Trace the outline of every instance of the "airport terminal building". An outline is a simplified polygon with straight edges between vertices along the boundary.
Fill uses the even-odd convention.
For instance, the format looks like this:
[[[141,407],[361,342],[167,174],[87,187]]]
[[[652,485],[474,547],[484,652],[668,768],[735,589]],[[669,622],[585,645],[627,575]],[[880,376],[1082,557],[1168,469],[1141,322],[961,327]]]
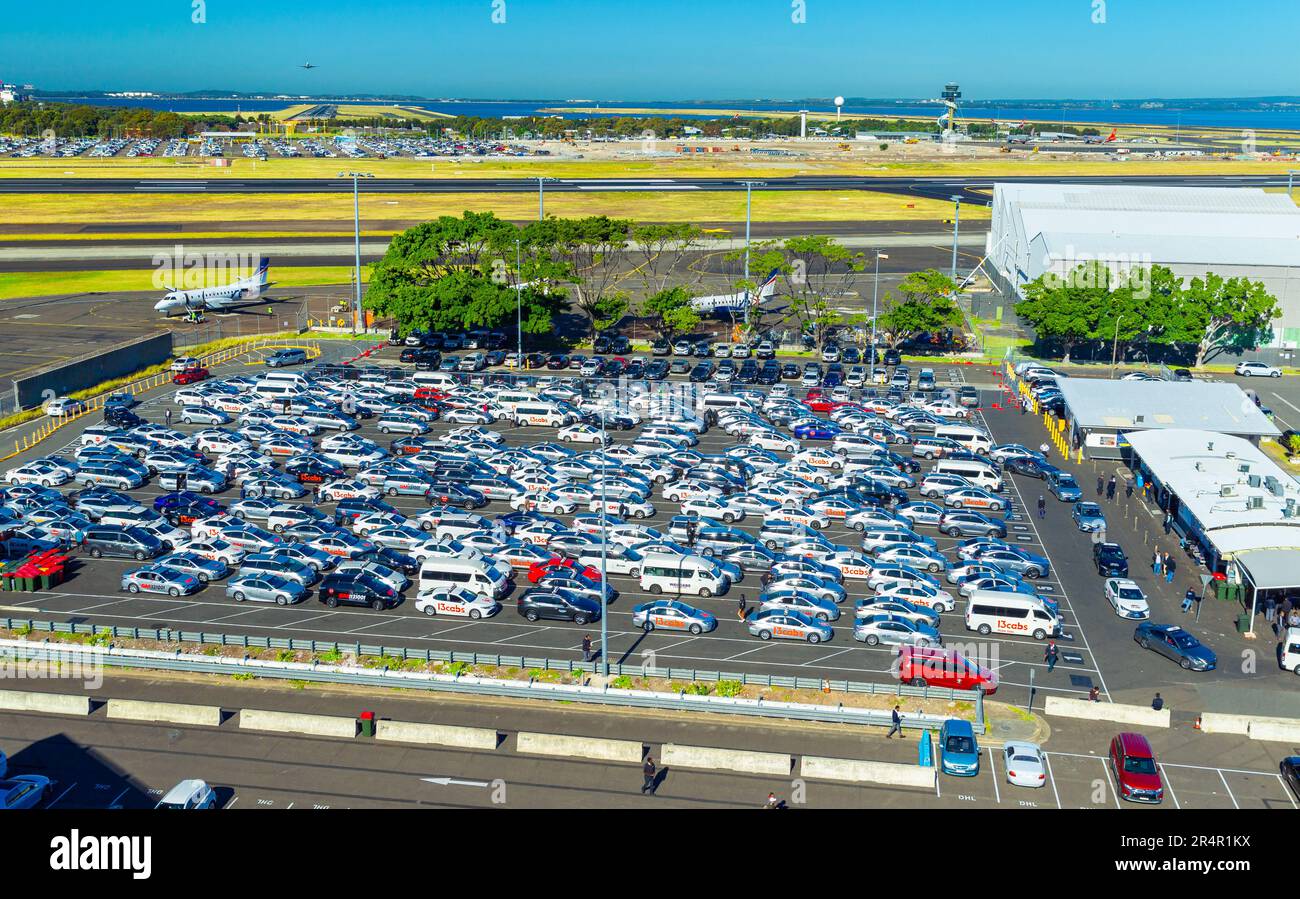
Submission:
[[[1243,277],[1262,282],[1279,301],[1283,316],[1274,322],[1274,338],[1269,345],[1280,351],[1300,347],[1300,210],[1288,196],[1255,188],[1212,188],[1171,186],[1050,184],[998,184],[994,187],[991,228],[986,245],[988,275],[1011,303],[1022,297],[1022,286],[1051,271],[1063,276],[1088,261],[1101,260],[1115,273],[1162,264],[1187,281],[1211,271],[1225,278]]]

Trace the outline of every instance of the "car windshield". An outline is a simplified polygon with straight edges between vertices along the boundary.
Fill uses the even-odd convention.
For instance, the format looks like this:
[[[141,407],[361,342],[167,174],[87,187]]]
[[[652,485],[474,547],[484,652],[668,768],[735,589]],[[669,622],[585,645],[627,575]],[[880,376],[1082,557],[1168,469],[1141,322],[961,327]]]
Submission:
[[[1137,774],[1151,775],[1156,773],[1155,759],[1149,757],[1126,757],[1124,764],[1124,771]]]
[[[1120,587],[1118,591],[1118,596],[1122,599],[1126,599],[1139,600],[1144,598],[1141,590],[1135,587]]]
[[[1185,649],[1191,649],[1199,646],[1199,642],[1189,634],[1184,633],[1175,635],[1172,638],[1178,647]]]
[[[946,741],[945,748],[947,752],[956,753],[974,753],[974,742],[973,738],[965,736],[951,736]]]
[[[1039,759],[1031,755],[1020,754],[1012,756],[1012,761],[1031,763],[1038,763]]]

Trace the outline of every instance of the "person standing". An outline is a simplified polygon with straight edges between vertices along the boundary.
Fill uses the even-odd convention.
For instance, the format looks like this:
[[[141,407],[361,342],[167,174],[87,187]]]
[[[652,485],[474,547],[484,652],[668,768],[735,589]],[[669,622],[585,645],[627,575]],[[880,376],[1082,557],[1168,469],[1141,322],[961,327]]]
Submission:
[[[1107,484],[1106,493],[1106,497],[1108,501],[1114,501],[1116,496],[1117,486],[1117,478],[1112,474]]]
[[[1163,524],[1163,528],[1166,535],[1170,534],[1172,523],[1172,513],[1167,512],[1164,518]]]
[[[165,411],[165,424],[169,427],[171,422],[172,416],[172,411],[169,407]]]
[[[655,782],[657,774],[657,769],[651,756],[647,756],[643,765],[643,785],[640,792],[644,794],[648,792],[653,796],[656,789]]]
[[[1040,454],[1044,457],[1044,459],[1048,458],[1050,454],[1050,449],[1049,445],[1045,442],[1040,444],[1039,450]]]
[[[1154,551],[1152,564],[1153,572],[1158,578],[1162,573],[1162,564],[1163,560],[1160,552],[1158,549]]]
[[[1164,705],[1164,701],[1160,693],[1158,691],[1154,697],[1151,706],[1153,710],[1158,711],[1162,710]]]
[[[1104,479],[1102,475],[1098,475],[1096,482],[1096,494],[1099,500],[1102,497],[1104,489],[1105,483]]]
[[[1172,583],[1176,572],[1177,562],[1170,553],[1166,553],[1164,559],[1164,563],[1166,583]]]
[[[745,620],[747,612],[747,599],[745,594],[741,592],[737,606],[737,619],[743,622]]]
[[[1039,495],[1037,502],[1038,517],[1041,519],[1045,519],[1046,507],[1046,503],[1044,495]]]
[[[1047,646],[1045,652],[1044,661],[1046,662],[1048,673],[1053,672],[1059,657],[1059,652],[1054,640],[1050,641]]]
[[[582,644],[583,658],[584,662],[590,662],[592,657],[592,638],[590,634],[585,634],[582,639]]]
[[[1126,499],[1131,500],[1134,490],[1134,484],[1132,480],[1127,480],[1125,484],[1125,491]]]
[[[901,726],[901,720],[900,707],[896,704],[891,711],[891,728],[887,734],[887,738],[891,738],[896,732],[901,738],[905,739]]]
[[[1197,595],[1193,589],[1189,588],[1186,592],[1181,606],[1182,613],[1187,613],[1192,608],[1196,601]]]
[[[1263,614],[1267,622],[1272,626],[1276,626],[1275,618],[1276,608],[1276,604],[1274,599],[1271,595],[1266,597],[1263,603]]]

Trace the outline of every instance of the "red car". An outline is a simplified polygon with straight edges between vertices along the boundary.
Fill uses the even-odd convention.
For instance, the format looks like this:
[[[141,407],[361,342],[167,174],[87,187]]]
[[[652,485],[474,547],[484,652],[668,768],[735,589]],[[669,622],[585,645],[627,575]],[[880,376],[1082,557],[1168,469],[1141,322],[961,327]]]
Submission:
[[[537,583],[541,578],[554,571],[568,569],[596,583],[600,583],[600,571],[592,566],[581,566],[571,559],[559,557],[555,557],[543,562],[535,562],[530,566],[527,576],[530,583]]]
[[[205,368],[198,367],[185,370],[174,375],[172,379],[173,383],[179,385],[189,384],[204,380],[209,376],[209,371]]]
[[[428,400],[439,401],[449,398],[449,394],[439,388],[427,387],[418,387],[413,395],[416,400]]]
[[[904,646],[900,648],[896,674],[903,683],[919,686],[929,685],[964,690],[982,689],[987,696],[995,693],[998,685],[998,678],[996,672],[978,665],[955,651],[934,647]]]
[[[1163,785],[1159,769],[1152,748],[1144,735],[1131,732],[1122,732],[1115,736],[1110,744],[1109,760],[1118,785],[1120,798],[1133,802],[1160,803],[1163,798]]]

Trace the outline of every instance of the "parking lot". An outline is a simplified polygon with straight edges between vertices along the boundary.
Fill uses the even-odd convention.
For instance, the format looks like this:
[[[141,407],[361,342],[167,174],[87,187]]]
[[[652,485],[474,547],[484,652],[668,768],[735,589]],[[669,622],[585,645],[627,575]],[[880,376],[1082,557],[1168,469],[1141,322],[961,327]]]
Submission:
[[[414,586],[395,609],[378,612],[363,608],[326,608],[312,595],[296,606],[244,605],[229,600],[219,582],[187,597],[132,595],[120,591],[120,576],[138,562],[84,559],[74,575],[54,590],[0,595],[1,610],[9,616],[260,636],[279,636],[443,650],[469,650],[515,656],[580,659],[584,634],[599,640],[599,625],[525,621],[514,609],[514,598],[528,583],[521,577],[496,617],[480,621],[426,616],[413,609]],[[1065,630],[1058,642],[1062,654],[1054,671],[1048,671],[1042,643],[1027,636],[977,635],[963,627],[964,599],[952,589],[958,607],[943,616],[940,630],[947,644],[960,646],[998,670],[1002,700],[1023,702],[1032,684],[1036,695],[1085,696],[1095,685],[1105,699],[1112,691],[1178,679],[1182,673],[1165,660],[1140,650],[1132,641],[1132,624],[1116,617],[1100,596],[1100,580],[1092,569],[1089,540],[1069,523],[1067,505],[1049,497],[1048,517],[1040,520],[1033,511],[1043,483],[1007,475],[1007,541],[1049,558],[1052,573],[1034,582],[1035,589],[1059,603]],[[742,595],[751,603],[763,588],[751,571],[724,596],[690,599],[691,604],[715,614],[718,630],[697,636],[643,631],[631,623],[633,606],[650,598],[632,577],[610,575],[619,596],[608,607],[609,657],[614,662],[700,670],[890,682],[896,647],[866,645],[851,638],[851,617],[839,621],[831,641],[816,645],[790,640],[760,641],[738,621],[737,604]],[[1038,421],[1007,408],[996,370],[981,365],[935,364],[938,387],[974,385],[982,403],[972,420],[988,427],[995,440],[1035,446],[1043,439]],[[511,447],[554,438],[554,431],[498,421],[491,425]],[[79,427],[72,426],[28,456],[71,452],[79,443]],[[159,423],[172,405],[168,390],[146,397],[136,411]],[[700,436],[699,453],[721,453],[739,440],[715,428]],[[657,494],[651,497],[657,511],[644,524],[659,528],[681,510]],[[834,522],[822,534],[831,541],[857,548],[861,535]],[[401,513],[413,516],[428,507],[421,497],[385,497]],[[147,506],[165,492],[152,481],[130,493]],[[958,539],[920,527],[950,559]],[[388,441],[367,418],[358,433],[386,446]],[[849,615],[852,601],[868,593],[861,582],[847,580]],[[510,511],[507,503],[495,500],[479,511],[488,516]],[[762,522],[750,515],[736,526],[756,534]],[[434,421],[428,436],[435,438],[456,426]],[[259,369],[236,365],[213,375],[246,374]],[[636,431],[612,433],[615,443],[627,443],[637,436]],[[396,350],[379,353],[379,364],[396,365]],[[1144,583],[1156,607],[1163,585]],[[335,358],[353,351],[347,346],[329,346]],[[217,497],[225,503],[239,497],[230,489]],[[190,433],[199,427],[180,424],[178,415],[171,424]],[[1133,577],[1143,584],[1142,566],[1135,563]]]

